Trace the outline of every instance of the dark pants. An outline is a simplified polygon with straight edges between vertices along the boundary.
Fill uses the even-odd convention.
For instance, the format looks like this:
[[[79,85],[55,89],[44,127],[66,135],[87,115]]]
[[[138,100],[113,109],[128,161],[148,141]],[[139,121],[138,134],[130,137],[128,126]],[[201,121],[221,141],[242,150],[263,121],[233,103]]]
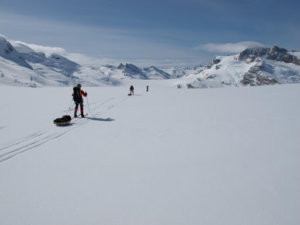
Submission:
[[[80,104],[81,115],[84,115],[83,108],[83,102],[75,102],[75,107],[74,116],[77,116],[78,107]]]

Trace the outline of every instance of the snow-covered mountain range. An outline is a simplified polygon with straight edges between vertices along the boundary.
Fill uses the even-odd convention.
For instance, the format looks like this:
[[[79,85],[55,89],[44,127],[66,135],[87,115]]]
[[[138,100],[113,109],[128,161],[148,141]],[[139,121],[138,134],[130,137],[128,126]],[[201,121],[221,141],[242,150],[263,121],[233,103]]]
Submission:
[[[112,65],[104,65],[88,66],[80,64],[80,62],[75,62],[62,55],[54,53],[48,56],[43,52],[36,51],[24,43],[20,42],[10,42],[4,37],[0,35],[0,84],[3,84],[17,86],[28,86],[32,87],[43,86],[70,86],[79,83],[89,86],[118,85],[125,79],[167,79],[171,78],[171,75],[154,66],[144,68],[140,68],[132,64],[121,64],[117,67]]]
[[[155,80],[170,79],[176,79],[174,83],[177,87],[202,88],[233,86],[253,86],[295,83],[300,82],[300,52],[294,51],[290,52],[286,49],[275,46],[269,48],[263,47],[249,48],[236,55],[215,57],[208,66],[160,68],[153,66],[142,68],[132,64],[127,64],[120,63],[119,66],[107,65],[98,65],[88,66],[80,62],[70,60],[66,55],[55,53],[47,54],[31,47],[31,45],[15,41],[9,41],[4,37],[0,35],[0,84],[19,86],[39,87],[40,86],[71,86],[77,83],[81,83],[87,86],[96,86],[117,85],[121,84],[124,80],[133,79]]]
[[[265,47],[249,48],[236,55],[228,56],[219,56],[214,58],[211,64],[201,70],[184,77],[185,78],[178,82],[178,87],[185,86],[189,88],[202,88],[213,87],[236,86],[255,86],[279,84],[296,83],[300,83],[300,67],[299,52],[289,52],[285,49],[274,46],[270,48]]]

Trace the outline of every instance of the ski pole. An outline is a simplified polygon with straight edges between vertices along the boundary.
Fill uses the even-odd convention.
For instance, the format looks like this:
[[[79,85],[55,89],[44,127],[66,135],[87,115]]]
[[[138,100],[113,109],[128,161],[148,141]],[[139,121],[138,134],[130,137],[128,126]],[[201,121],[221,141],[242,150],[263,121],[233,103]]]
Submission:
[[[89,111],[92,117],[92,112],[91,112],[89,104],[88,97],[87,98],[87,103]]]
[[[72,98],[71,101],[69,105],[69,111],[73,110],[71,109],[73,108],[71,108],[73,104],[71,103],[74,103]]]
[[[72,111],[72,102],[74,104],[73,100],[72,98],[68,108],[63,112],[67,112]]]

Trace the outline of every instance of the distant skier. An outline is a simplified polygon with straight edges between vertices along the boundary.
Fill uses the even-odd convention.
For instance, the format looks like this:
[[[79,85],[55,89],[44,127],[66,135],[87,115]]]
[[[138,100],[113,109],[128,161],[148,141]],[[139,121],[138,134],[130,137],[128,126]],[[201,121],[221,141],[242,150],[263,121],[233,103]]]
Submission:
[[[150,91],[149,90],[149,86],[147,84],[146,88],[146,92]]]
[[[134,88],[132,84],[130,87],[130,91],[129,95],[132,96],[130,95],[134,95]]]
[[[83,98],[82,96],[86,97],[87,96],[87,92],[85,92],[82,90],[81,89],[81,84],[78,84],[76,88],[75,86],[73,89],[73,94],[72,94],[74,102],[75,102],[75,106],[74,117],[77,117],[78,106],[80,105],[81,115],[81,117],[84,117],[83,102]]]

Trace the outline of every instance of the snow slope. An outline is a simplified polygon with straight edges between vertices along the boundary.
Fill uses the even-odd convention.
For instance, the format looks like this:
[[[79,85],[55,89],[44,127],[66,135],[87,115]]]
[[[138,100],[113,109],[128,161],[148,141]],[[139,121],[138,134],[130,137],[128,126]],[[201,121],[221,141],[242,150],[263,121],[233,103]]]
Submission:
[[[19,66],[24,67],[28,69],[32,69],[32,68],[26,61],[18,51],[12,46],[10,42],[0,35],[0,57],[5,58],[3,59],[9,60],[15,63]]]
[[[144,79],[169,79],[171,76],[167,73],[153,66],[144,68],[140,68],[132,64],[122,64],[118,67],[110,65],[98,65],[95,63],[90,63],[94,65],[87,65],[81,61],[79,56],[78,63],[67,58],[72,55],[67,53],[64,49],[60,48],[39,46],[31,44],[27,44],[19,41],[9,41],[4,37],[0,35],[0,84],[15,86],[30,87],[59,86],[73,86],[80,83],[86,86],[97,86],[120,85],[124,79],[129,80],[133,78]]]
[[[237,86],[235,87],[248,86],[256,86],[280,84],[300,83],[300,61],[297,57],[297,53],[295,51],[293,54],[285,49],[274,46],[270,48],[249,48],[236,55],[228,56],[219,56],[214,58],[209,66],[199,71],[192,72],[182,79],[177,82],[179,86],[186,86],[189,88],[203,88],[226,87]]]
[[[299,105],[300,84],[247,88],[205,89],[174,89],[172,81],[143,81],[131,80],[131,82],[117,87],[82,87],[88,94],[88,102],[85,98],[85,111],[89,113],[89,118],[74,120],[72,126],[56,127],[51,123],[56,117],[72,113],[71,105],[71,88],[39,88],[33,89],[4,86],[0,88],[0,95],[4,96],[0,113],[0,216],[2,225],[55,225],[143,224],[170,225],[195,224],[233,225],[268,225],[281,224],[298,225],[300,221],[300,175],[299,153],[300,140],[298,136],[300,132]],[[136,95],[131,97],[127,95],[130,83],[134,85]],[[150,85],[150,92],[145,92],[146,85]]]

